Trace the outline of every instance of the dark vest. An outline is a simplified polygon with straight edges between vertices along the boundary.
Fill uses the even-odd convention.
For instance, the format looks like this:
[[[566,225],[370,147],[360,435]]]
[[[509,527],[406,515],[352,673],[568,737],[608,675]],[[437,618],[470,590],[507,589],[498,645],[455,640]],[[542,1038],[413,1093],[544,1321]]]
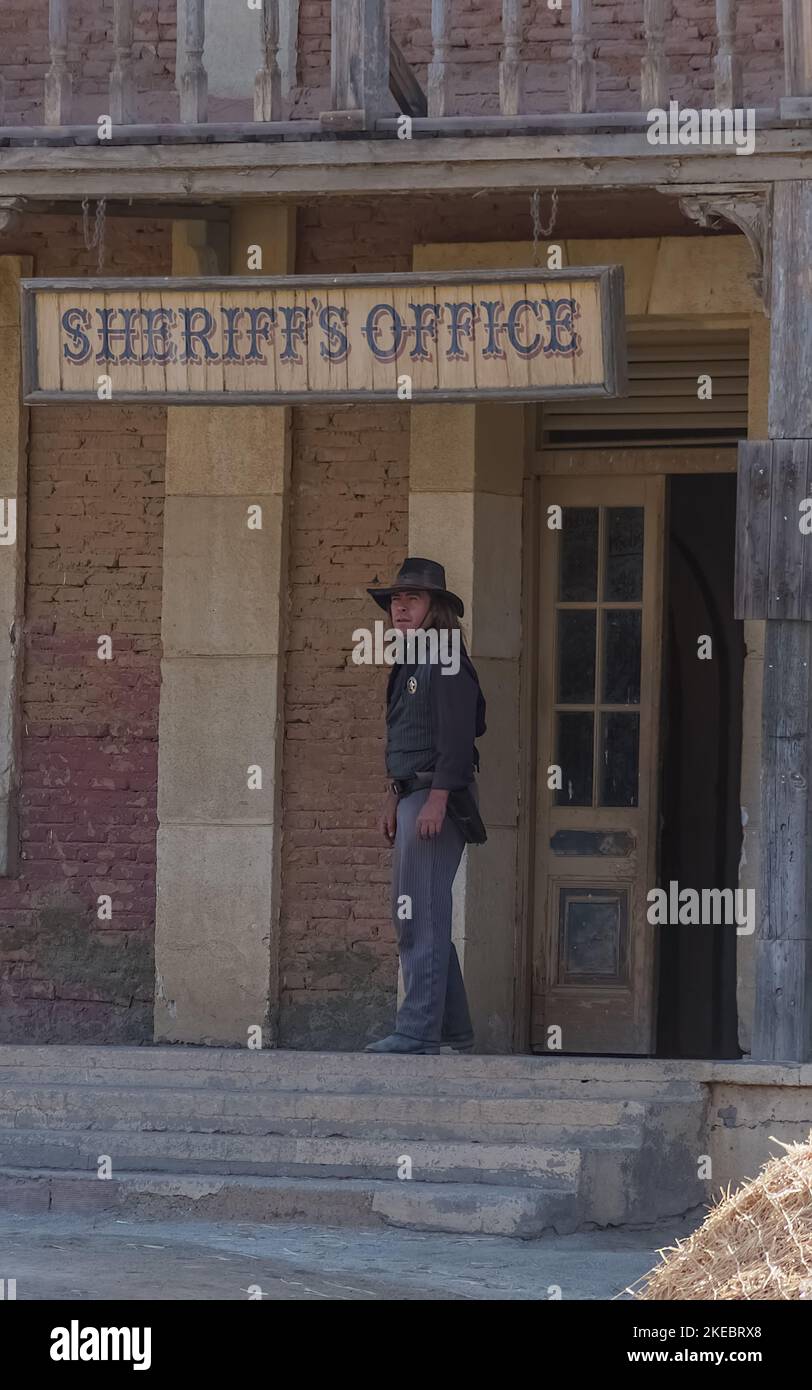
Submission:
[[[387,711],[387,732],[386,755],[387,771],[391,777],[401,779],[432,768],[436,757],[434,745],[430,691],[431,666],[427,663],[421,663],[407,670],[398,674],[399,692],[393,699]]]

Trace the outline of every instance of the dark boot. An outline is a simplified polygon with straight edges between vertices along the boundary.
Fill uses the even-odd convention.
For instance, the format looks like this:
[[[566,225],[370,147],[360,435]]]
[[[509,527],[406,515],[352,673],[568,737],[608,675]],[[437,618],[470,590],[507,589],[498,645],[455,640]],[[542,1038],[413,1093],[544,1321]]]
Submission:
[[[439,1054],[440,1046],[423,1040],[394,1033],[377,1042],[374,1042],[366,1046],[364,1051],[378,1053],[421,1054]]]
[[[443,1037],[441,1040],[441,1046],[448,1046],[461,1053],[472,1053],[474,1048],[474,1034],[456,1037]]]

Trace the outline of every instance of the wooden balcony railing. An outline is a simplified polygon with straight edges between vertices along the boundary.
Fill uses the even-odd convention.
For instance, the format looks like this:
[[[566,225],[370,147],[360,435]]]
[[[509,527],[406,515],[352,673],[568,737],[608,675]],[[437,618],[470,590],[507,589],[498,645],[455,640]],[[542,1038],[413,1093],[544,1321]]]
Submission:
[[[109,111],[119,137],[136,139],[139,131],[155,130],[161,138],[193,134],[190,128],[206,125],[209,138],[271,138],[297,131],[311,135],[327,130],[386,130],[401,110],[416,118],[426,133],[463,128],[497,133],[517,126],[558,124],[559,128],[636,127],[650,108],[667,106],[673,87],[668,55],[674,0],[630,0],[639,6],[639,82],[628,80],[627,109],[607,109],[600,82],[611,73],[611,57],[602,52],[598,61],[595,31],[598,9],[592,0],[569,0],[569,25],[556,21],[568,46],[566,110],[551,111],[547,91],[539,102],[539,63],[535,63],[536,99],[527,97],[529,60],[522,0],[501,0],[501,43],[492,69],[493,93],[488,109],[466,113],[464,99],[455,90],[455,79],[465,67],[466,50],[454,44],[458,0],[422,0],[430,11],[430,52],[415,69],[391,33],[389,0],[331,0],[331,81],[317,111],[300,102],[303,118],[284,108],[281,77],[280,16],[289,0],[264,0],[253,92],[253,121],[207,124],[209,104],[205,51],[205,0],[184,0],[177,46],[176,97],[169,91],[159,124],[139,126],[134,49],[135,0],[113,0],[112,62],[109,77]],[[768,108],[777,118],[783,97],[782,115],[797,118],[812,116],[812,0],[783,0],[784,85],[771,91]],[[41,104],[45,129],[80,127],[72,108],[73,74],[68,59],[73,23],[83,0],[49,0],[49,53]],[[718,106],[742,106],[745,43],[739,33],[737,0],[715,0],[713,58],[701,90]],[[0,82],[0,135],[15,129],[5,124]],[[547,65],[560,74],[560,63]]]

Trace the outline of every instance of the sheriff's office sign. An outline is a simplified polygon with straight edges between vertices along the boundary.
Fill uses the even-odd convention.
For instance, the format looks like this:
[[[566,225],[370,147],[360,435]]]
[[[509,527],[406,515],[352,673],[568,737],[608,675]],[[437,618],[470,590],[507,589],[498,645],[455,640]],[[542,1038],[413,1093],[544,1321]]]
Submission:
[[[509,400],[619,395],[625,390],[623,271],[618,266],[561,271],[520,270],[316,278],[276,277],[23,280],[24,388],[26,402],[118,400],[189,404],[304,403],[316,401],[451,401],[494,397]]]

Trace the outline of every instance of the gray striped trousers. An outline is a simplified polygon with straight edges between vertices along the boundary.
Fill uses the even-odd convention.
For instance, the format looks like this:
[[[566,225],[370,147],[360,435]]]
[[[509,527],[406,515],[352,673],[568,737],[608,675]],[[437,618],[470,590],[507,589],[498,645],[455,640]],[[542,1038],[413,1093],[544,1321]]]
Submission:
[[[401,798],[398,802],[392,889],[392,915],[397,936],[405,993],[397,1014],[396,1032],[431,1043],[472,1038],[472,1028],[466,994],[456,949],[452,942],[452,884],[460,863],[465,841],[457,828],[447,816],[439,835],[425,840],[417,837],[416,819],[428,796],[428,788]],[[400,920],[398,900],[406,896],[411,902],[411,918]]]

